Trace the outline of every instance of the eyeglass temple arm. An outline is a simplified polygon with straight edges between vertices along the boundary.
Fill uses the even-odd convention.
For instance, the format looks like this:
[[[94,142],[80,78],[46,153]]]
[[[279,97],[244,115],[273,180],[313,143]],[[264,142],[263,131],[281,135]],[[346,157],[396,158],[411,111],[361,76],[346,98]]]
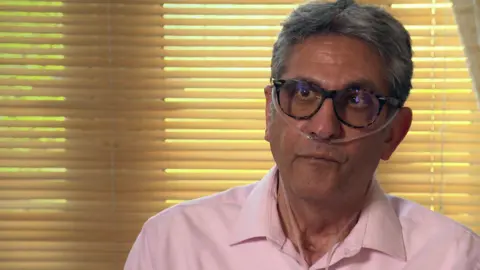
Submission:
[[[381,97],[380,99],[387,103],[388,103],[393,106],[399,108],[403,107],[403,102],[400,100],[396,98],[392,97]]]

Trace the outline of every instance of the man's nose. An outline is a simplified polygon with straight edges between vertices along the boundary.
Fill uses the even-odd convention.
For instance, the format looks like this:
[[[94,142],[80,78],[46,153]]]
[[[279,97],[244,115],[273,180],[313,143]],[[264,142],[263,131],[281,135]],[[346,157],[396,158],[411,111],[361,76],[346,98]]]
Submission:
[[[306,133],[311,134],[315,134],[315,136],[321,139],[326,140],[337,138],[341,135],[341,124],[337,118],[335,113],[333,104],[332,99],[328,99],[324,101],[324,102],[318,112],[308,121],[304,127]]]

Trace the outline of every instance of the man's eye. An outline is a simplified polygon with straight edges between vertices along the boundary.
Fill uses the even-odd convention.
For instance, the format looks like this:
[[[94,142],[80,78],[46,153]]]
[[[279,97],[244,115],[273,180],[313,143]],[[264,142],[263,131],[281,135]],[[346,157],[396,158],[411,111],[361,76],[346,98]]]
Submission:
[[[351,106],[358,108],[363,108],[368,106],[371,105],[372,98],[370,94],[369,94],[364,91],[353,91],[348,99],[348,104]]]
[[[299,87],[298,89],[297,87],[295,94],[295,98],[300,100],[305,101],[311,100],[315,98],[315,92],[305,87]]]
[[[350,104],[357,105],[361,105],[365,104],[365,102],[364,98],[360,95],[353,95],[355,96],[351,96],[350,100]]]

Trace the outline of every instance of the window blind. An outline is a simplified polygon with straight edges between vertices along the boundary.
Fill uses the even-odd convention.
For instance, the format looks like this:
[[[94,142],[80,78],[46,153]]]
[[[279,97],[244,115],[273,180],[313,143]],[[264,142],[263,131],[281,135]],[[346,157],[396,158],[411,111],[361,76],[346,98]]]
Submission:
[[[152,0],[74,0],[54,1],[0,0],[0,221],[0,269],[121,269],[135,238],[146,219],[165,208],[180,202],[259,180],[273,164],[268,145],[263,139],[265,121],[263,87],[268,83],[271,48],[284,17],[300,2],[281,0],[270,1],[242,0],[229,2],[220,0],[173,0],[169,2]],[[480,114],[450,2],[443,0],[377,0],[370,3],[384,6],[405,24],[412,36],[415,54],[414,90],[407,105],[414,109],[414,122],[411,132],[393,158],[379,167],[378,176],[385,191],[413,200],[453,218],[480,232],[480,130],[479,126]]]

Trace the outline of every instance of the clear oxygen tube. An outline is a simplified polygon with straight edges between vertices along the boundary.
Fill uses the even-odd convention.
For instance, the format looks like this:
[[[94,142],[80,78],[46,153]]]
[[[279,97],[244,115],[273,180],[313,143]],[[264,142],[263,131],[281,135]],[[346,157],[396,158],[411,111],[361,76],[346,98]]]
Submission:
[[[293,229],[292,232],[293,240],[299,251],[300,255],[305,262],[306,258],[303,247],[298,222],[294,213],[291,207],[290,201],[287,194],[286,190],[278,171],[277,172],[278,185],[280,185],[279,192],[281,192],[284,197],[285,204],[287,212],[286,213],[286,217],[289,223],[289,227]],[[335,252],[344,239],[340,239],[341,236],[345,234],[349,227],[359,218],[361,210],[359,212],[355,213],[346,224],[339,232],[338,236],[329,244],[326,261],[326,265],[325,270],[329,270],[332,259]],[[373,186],[371,182],[367,192],[365,195],[366,198],[364,202],[365,204],[370,196]],[[308,265],[303,265],[305,266],[305,270],[309,269]]]
[[[284,114],[279,105],[278,100],[275,96],[275,91],[272,91],[272,101],[278,116],[282,118],[288,125],[312,143],[304,149],[296,149],[300,152],[309,153],[313,152],[326,154],[333,159],[343,164],[347,158],[346,154],[338,149],[335,145],[344,144],[371,136],[380,132],[390,125],[399,111],[399,108],[389,114],[386,122],[379,126],[372,125],[369,127],[360,129],[352,136],[344,138],[327,140],[313,133],[306,132],[305,126],[309,120],[299,121]],[[298,224],[295,214],[292,209],[286,190],[278,171],[277,171],[278,183],[281,187],[279,190],[285,198],[285,205],[287,210],[286,217],[289,223],[290,228],[293,228],[292,238],[299,250],[301,257],[305,260],[305,256]],[[326,262],[326,266],[325,270],[329,270],[331,261],[336,250],[343,240],[339,237],[344,234],[348,228],[359,217],[360,212],[354,214],[351,218],[341,230],[338,237],[329,244]],[[368,197],[371,192],[373,186],[370,182],[370,186],[366,195]],[[304,266],[308,269],[307,265]]]

